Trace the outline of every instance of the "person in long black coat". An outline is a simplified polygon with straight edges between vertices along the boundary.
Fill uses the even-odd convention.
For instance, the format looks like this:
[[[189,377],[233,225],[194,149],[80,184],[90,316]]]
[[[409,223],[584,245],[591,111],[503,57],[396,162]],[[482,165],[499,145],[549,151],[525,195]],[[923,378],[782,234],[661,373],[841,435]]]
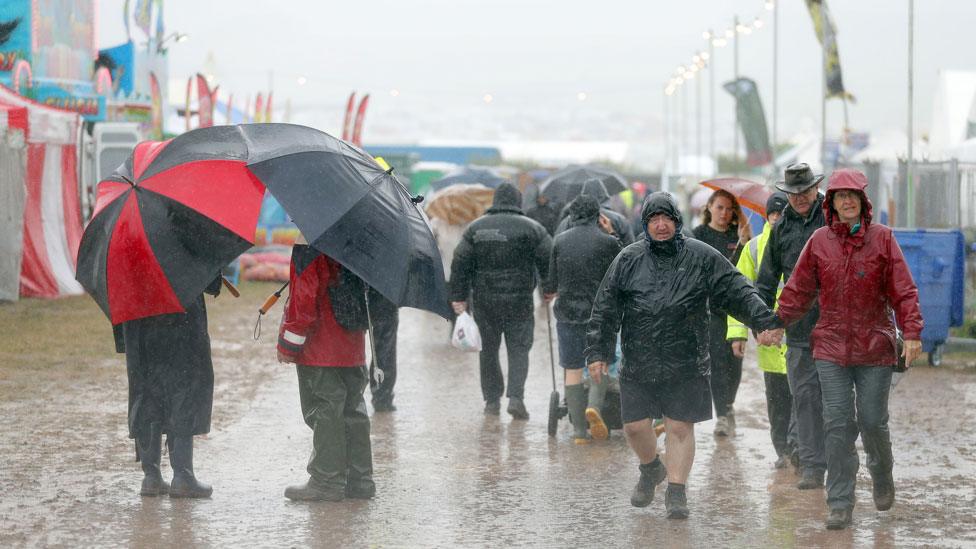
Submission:
[[[214,376],[205,302],[202,294],[187,307],[185,313],[169,314],[128,321],[114,327],[117,351],[125,352],[129,389],[128,421],[129,435],[136,442],[137,458],[141,463],[144,475],[141,491],[142,496],[156,496],[169,493],[170,497],[210,497],[212,488],[196,479],[193,469],[193,436],[208,433],[210,429],[213,400]],[[165,433],[174,477],[171,486],[162,479],[160,468],[162,439]],[[220,293],[221,281],[219,275],[204,292],[216,296]]]
[[[504,183],[496,189],[492,207],[468,227],[454,253],[451,270],[450,293],[454,312],[459,315],[467,309],[469,296],[472,301],[474,317],[482,337],[483,346],[479,356],[482,394],[486,403],[485,414],[498,416],[503,392],[509,397],[508,413],[516,419],[527,420],[529,416],[523,401],[525,384],[528,371],[528,357],[533,341],[533,291],[538,282],[547,278],[552,239],[542,225],[524,215],[521,208],[521,193],[512,184]],[[509,374],[507,392],[501,369],[498,353],[503,335],[508,353]]]
[[[630,224],[623,215],[610,208],[610,196],[603,182],[598,179],[589,179],[583,183],[580,194],[595,197],[600,205],[600,214],[609,220],[613,228],[614,233],[624,247],[634,242],[634,236]],[[558,235],[569,227],[569,205],[567,205],[560,214],[560,221],[554,234]],[[576,195],[569,194],[575,198]]]
[[[709,310],[724,310],[751,328],[762,331],[780,328],[781,324],[750,283],[725,257],[705,243],[683,237],[681,216],[670,194],[658,191],[647,197],[641,214],[645,224],[644,239],[623,249],[609,268],[596,295],[587,329],[586,360],[595,382],[607,373],[607,367],[613,356],[616,335],[619,330],[623,355],[620,379],[622,416],[625,434],[640,461],[640,477],[631,497],[631,504],[640,508],[651,503],[656,485],[666,477],[669,482],[665,498],[668,519],[688,517],[685,485],[693,463],[695,442],[694,424],[713,417],[709,381],[709,339],[708,320]],[[667,434],[667,469],[657,455],[656,438],[651,418],[663,417]]]

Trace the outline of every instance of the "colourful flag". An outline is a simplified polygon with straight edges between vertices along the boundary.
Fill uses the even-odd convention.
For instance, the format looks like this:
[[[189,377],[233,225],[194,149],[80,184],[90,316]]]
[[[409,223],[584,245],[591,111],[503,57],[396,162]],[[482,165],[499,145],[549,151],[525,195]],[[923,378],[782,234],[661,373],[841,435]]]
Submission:
[[[836,40],[836,32],[834,24],[825,0],[805,0],[813,21],[817,37],[826,53],[826,60],[824,68],[827,87],[826,98],[839,98],[854,102],[856,98],[844,89],[838,47]]]
[[[265,106],[264,122],[272,122],[272,106],[273,90],[268,95],[266,107]]]
[[[163,135],[163,120],[162,97],[158,80],[154,72],[149,73],[151,100],[151,135],[148,137],[153,140],[161,140]]]
[[[138,28],[141,28],[147,37],[151,36],[150,28],[151,20],[151,14],[152,0],[137,0],[135,8],[134,20]]]
[[[198,127],[209,127],[213,126],[213,97],[206,79],[203,75],[198,73],[196,76],[198,101]]]
[[[264,106],[263,95],[259,92],[256,97],[255,101],[254,116],[254,123],[259,123],[263,122],[263,112]]]
[[[772,151],[769,140],[766,120],[757,87],[753,80],[746,78],[739,78],[738,80],[725,83],[722,87],[736,98],[737,118],[746,143],[747,151],[747,163],[751,166],[762,166],[772,162]]]
[[[352,143],[357,146],[362,146],[362,132],[366,110],[368,106],[369,98],[369,94],[366,94],[360,102],[356,115],[352,135]]]

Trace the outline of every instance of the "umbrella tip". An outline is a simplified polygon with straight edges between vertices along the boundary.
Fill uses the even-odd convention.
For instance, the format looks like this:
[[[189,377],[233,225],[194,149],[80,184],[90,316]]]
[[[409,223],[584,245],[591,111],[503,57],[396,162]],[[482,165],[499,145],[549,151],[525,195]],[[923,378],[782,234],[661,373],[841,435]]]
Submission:
[[[410,199],[413,204],[418,204],[422,203],[425,199],[426,198],[422,195],[418,195]]]

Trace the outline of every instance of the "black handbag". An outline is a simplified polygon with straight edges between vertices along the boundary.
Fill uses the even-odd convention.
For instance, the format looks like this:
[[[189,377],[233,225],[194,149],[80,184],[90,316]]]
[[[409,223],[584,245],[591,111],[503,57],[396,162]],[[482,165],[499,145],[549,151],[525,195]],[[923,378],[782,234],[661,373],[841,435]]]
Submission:
[[[333,314],[339,325],[348,331],[366,331],[369,327],[369,321],[365,293],[367,286],[359,277],[345,267],[340,265],[337,281],[328,288]]]

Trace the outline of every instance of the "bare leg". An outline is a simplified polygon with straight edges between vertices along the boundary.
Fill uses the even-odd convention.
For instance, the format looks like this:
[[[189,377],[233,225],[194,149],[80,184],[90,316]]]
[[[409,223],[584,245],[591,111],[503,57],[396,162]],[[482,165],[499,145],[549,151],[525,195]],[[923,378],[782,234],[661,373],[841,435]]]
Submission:
[[[684,485],[690,473],[695,454],[695,447],[694,424],[675,420],[665,417],[666,443],[666,463],[669,483]],[[648,419],[646,424],[651,425]],[[653,427],[651,427],[652,433],[653,438]],[[652,443],[651,449],[655,448]],[[650,459],[654,459],[652,454]]]
[[[583,373],[583,369],[581,368],[579,369],[568,369],[564,370],[565,374],[565,381],[564,383],[566,386],[580,384],[582,383]]]
[[[652,462],[657,456],[657,443],[652,421],[649,419],[643,419],[638,421],[624,424],[623,429],[628,442],[631,447],[637,455],[641,464],[647,464]],[[695,443],[692,435],[692,445]]]

